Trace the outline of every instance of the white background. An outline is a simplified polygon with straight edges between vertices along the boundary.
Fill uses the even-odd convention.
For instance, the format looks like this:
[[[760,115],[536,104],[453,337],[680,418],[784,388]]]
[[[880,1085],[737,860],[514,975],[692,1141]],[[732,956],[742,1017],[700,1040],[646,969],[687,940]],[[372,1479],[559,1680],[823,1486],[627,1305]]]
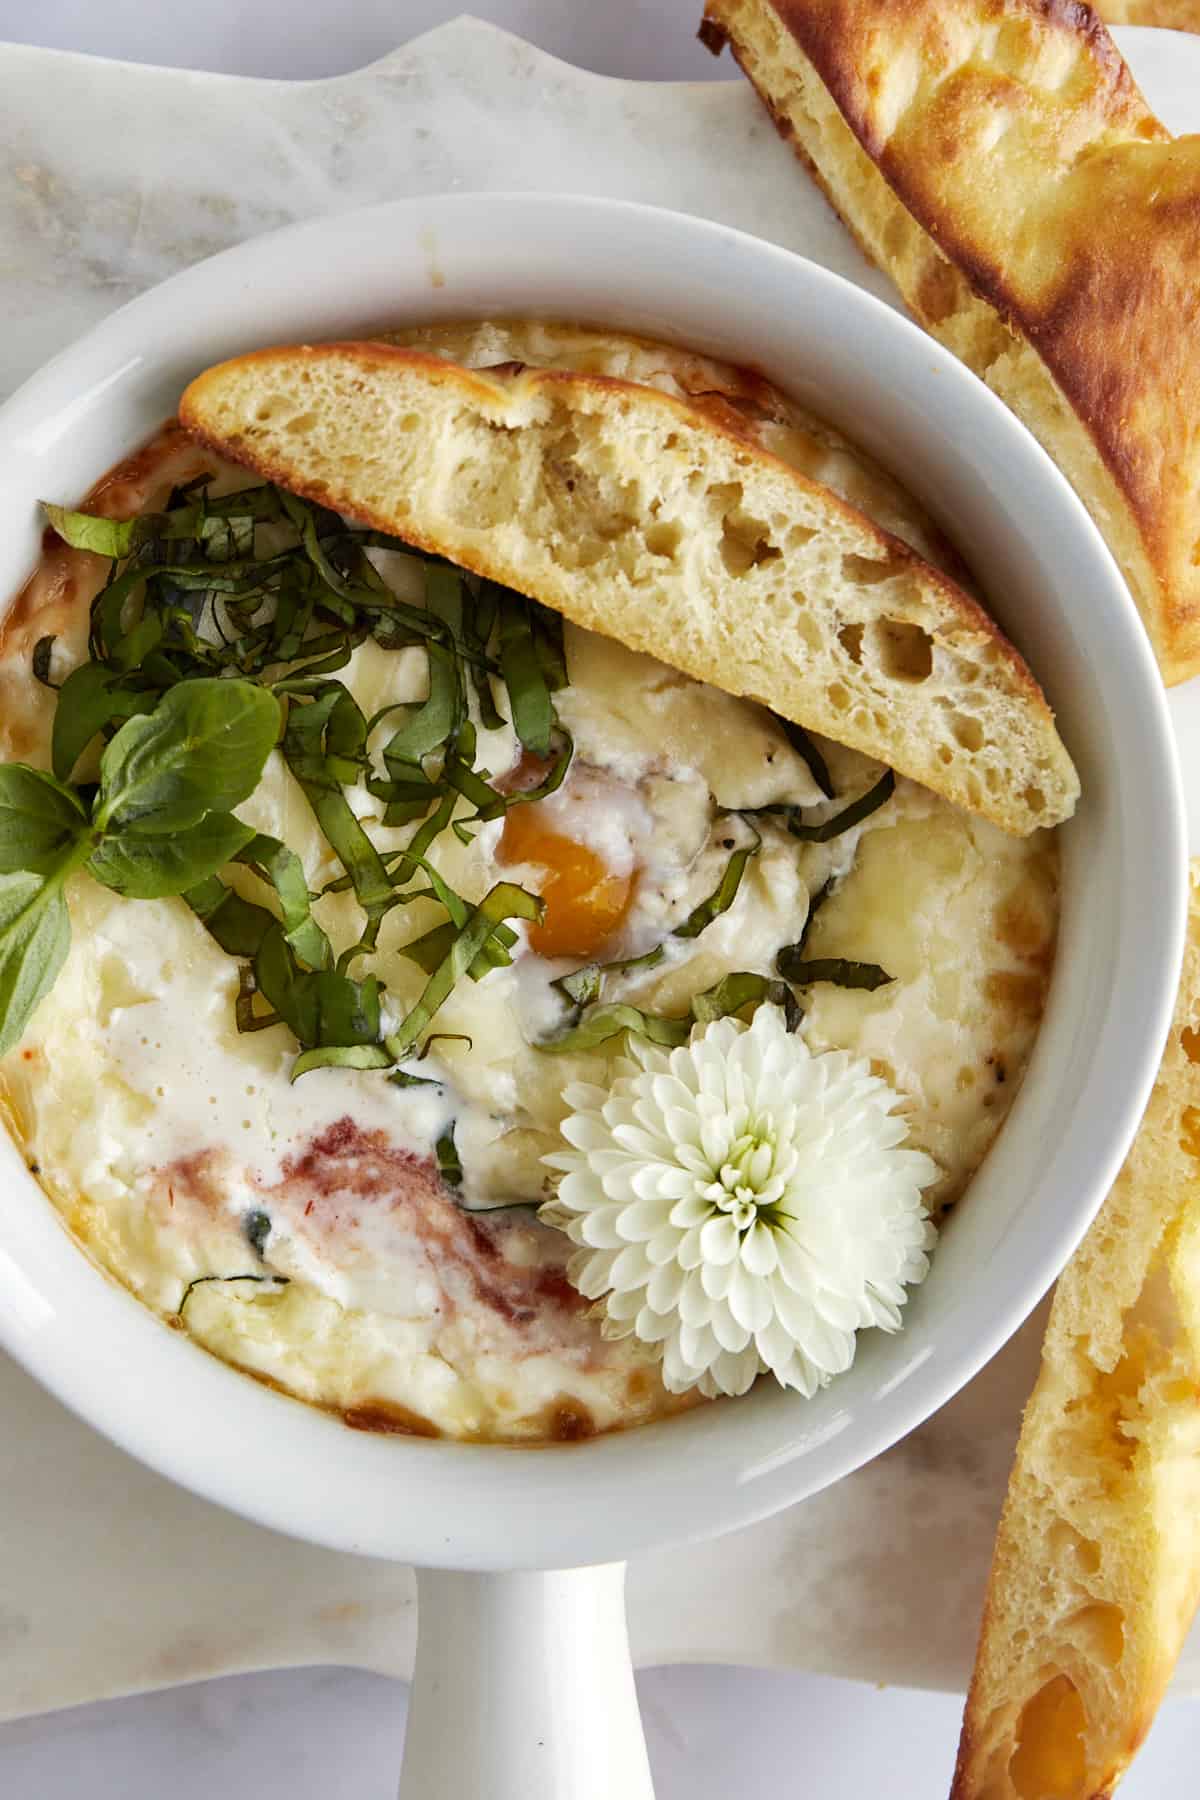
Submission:
[[[230,1679],[158,1695],[84,1708],[0,1728],[0,1793],[8,1800],[213,1800],[392,1800],[403,1738],[405,1690],[397,1684],[345,1670],[308,1670]],[[943,1800],[948,1791],[961,1704],[956,1697],[885,1691],[810,1676],[690,1667],[646,1672],[638,1681],[660,1800],[752,1800],[778,1794],[813,1800],[859,1800],[866,1794],[896,1800]],[[0,39],[249,75],[308,79],[353,70],[457,13],[453,0],[164,0],[0,0]],[[661,80],[729,78],[728,58],[716,63],[695,41],[698,0],[478,0],[471,9],[561,57],[608,75]],[[1200,1701],[1168,1704],[1121,1800],[1189,1800],[1196,1794],[1200,1744]]]

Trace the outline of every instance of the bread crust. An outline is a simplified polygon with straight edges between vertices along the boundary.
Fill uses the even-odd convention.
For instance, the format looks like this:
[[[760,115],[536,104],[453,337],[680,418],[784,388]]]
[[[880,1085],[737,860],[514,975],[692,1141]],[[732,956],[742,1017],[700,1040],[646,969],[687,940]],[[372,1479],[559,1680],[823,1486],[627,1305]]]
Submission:
[[[1130,25],[1200,32],[1200,0],[1096,0],[1095,9],[1108,25]]]
[[[433,353],[472,369],[493,370],[503,364],[593,372],[663,389],[748,436],[761,446],[835,493],[974,594],[971,574],[956,549],[913,495],[841,433],[782,392],[756,369],[723,361],[684,347],[622,331],[564,321],[508,319],[451,322],[379,333],[379,341]]]
[[[205,373],[188,388],[179,411],[185,427],[213,449],[306,496],[527,593],[585,625],[859,748],[1013,830],[1026,831],[1068,815],[1079,787],[1039,686],[1016,650],[972,597],[853,507],[768,450],[732,407],[717,415],[655,388],[596,373],[506,365],[486,371],[468,369],[423,350],[372,342],[261,350]],[[624,521],[634,532],[666,528],[653,515],[662,498],[638,482],[674,482],[675,504],[687,513],[682,471],[703,491],[689,518],[711,534],[710,487],[739,528],[742,488],[756,493],[754,530],[841,545],[845,559],[887,584],[887,625],[923,634],[933,655],[974,659],[978,703],[990,705],[1013,741],[983,788],[961,737],[935,756],[933,732],[915,731],[881,742],[885,714],[851,706],[855,682],[864,683],[861,624],[837,670],[842,714],[834,713],[799,676],[788,684],[778,656],[761,646],[755,662],[743,656],[746,623],[779,640],[778,617],[764,613],[773,592],[757,563],[785,561],[774,542],[749,547],[740,594],[755,593],[757,610],[738,613],[726,568],[705,588],[666,558],[640,562],[630,591],[610,524],[601,517],[593,559],[612,574],[591,579],[572,567],[571,527],[588,521],[582,490],[540,531],[530,523],[545,494],[529,483],[560,476],[554,444],[575,438],[575,426],[600,447],[593,467],[570,466],[585,487],[626,459],[612,483],[636,514]],[[480,531],[463,522],[462,468],[471,463],[471,481],[503,484],[506,463],[519,462],[529,443],[525,497]],[[358,413],[375,461],[393,465],[374,487],[350,469],[361,457],[345,435],[337,452],[304,441],[335,434],[345,412]],[[892,683],[892,692],[930,727],[938,723],[933,700],[923,707],[920,675]],[[403,430],[424,432],[427,457],[440,462],[437,480],[404,461]],[[288,407],[301,427],[277,428],[271,414]],[[451,455],[455,433],[462,455],[455,473],[440,467]],[[380,423],[404,396],[400,425]],[[632,460],[627,451],[635,436],[643,449]],[[686,539],[688,517],[670,529]]]
[[[1108,1800],[1146,1735],[1169,1680],[1200,1594],[1200,1190],[1200,860],[1191,869],[1189,935],[1175,1015],[1152,1096],[1133,1148],[1103,1209],[1057,1285],[1046,1334],[1041,1371],[1024,1418],[995,1548],[976,1661],[965,1712],[951,1800]]]
[[[1200,475],[1200,298],[1193,273],[1200,262],[1200,138],[1173,141],[1149,108],[1099,17],[1070,0],[710,0],[708,42],[726,36],[774,114],[819,169],[823,186],[870,254],[890,272],[916,316],[994,386],[1067,468],[1125,570],[1169,682],[1200,670],[1200,545],[1195,507]],[[868,225],[859,172],[829,133],[797,125],[808,102],[798,90],[792,55],[820,82],[857,145],[938,255],[921,254],[896,223]],[[995,330],[970,329],[953,277],[991,317]],[[1083,431],[1085,445],[1064,455],[1063,401]],[[1044,367],[1041,385],[1016,366],[1020,347],[1029,346]]]

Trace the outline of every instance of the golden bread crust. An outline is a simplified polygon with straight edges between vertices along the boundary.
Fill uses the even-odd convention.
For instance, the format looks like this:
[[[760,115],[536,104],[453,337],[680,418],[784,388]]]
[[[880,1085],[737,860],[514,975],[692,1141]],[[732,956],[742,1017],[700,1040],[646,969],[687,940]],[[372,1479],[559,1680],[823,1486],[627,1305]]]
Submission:
[[[1181,680],[1200,669],[1200,540],[1195,502],[1200,483],[1200,351],[1200,138],[1173,141],[1147,105],[1101,20],[1086,6],[1059,0],[710,0],[708,42],[724,35],[870,254],[890,272],[918,318],[997,389],[1054,454],[1081,492],[1127,574],[1168,680]],[[893,213],[889,218],[850,157],[862,153],[886,184]],[[814,83],[835,103],[837,119],[814,122]],[[1063,401],[1081,430],[1074,444]],[[1040,376],[1020,363],[1040,359]]]
[[[183,395],[180,418],[200,441],[292,489],[527,593],[571,618],[873,756],[1020,833],[1070,815],[1079,786],[1040,689],[1020,656],[971,596],[856,509],[767,449],[732,410],[719,418],[659,389],[596,373],[505,365],[486,371],[468,369],[422,349],[355,343],[262,350],[206,372]]]
[[[615,330],[562,321],[506,319],[452,322],[380,333],[380,341],[432,352],[470,368],[493,369],[503,363],[603,374],[662,389],[752,438],[759,445],[834,492],[973,593],[972,578],[956,549],[913,495],[841,433],[782,392],[755,369],[722,361],[688,348]]]
[[[1200,0],[1096,0],[1095,9],[1109,25],[1130,25],[1200,32]]]
[[[1200,866],[1192,864],[1189,936],[1176,1011],[1154,1091],[1132,1150],[1099,1216],[1058,1283],[1045,1339],[1041,1371],[1025,1415],[997,1540],[951,1800],[1107,1800],[1149,1729],[1200,1597],[1200,1114]]]

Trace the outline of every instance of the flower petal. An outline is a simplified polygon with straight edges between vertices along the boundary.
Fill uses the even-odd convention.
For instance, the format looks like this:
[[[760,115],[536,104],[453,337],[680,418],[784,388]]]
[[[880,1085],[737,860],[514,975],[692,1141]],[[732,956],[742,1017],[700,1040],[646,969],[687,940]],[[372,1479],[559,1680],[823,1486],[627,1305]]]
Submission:
[[[643,1342],[660,1348],[664,1383],[674,1392],[697,1386],[704,1394],[742,1393],[768,1368],[781,1385],[809,1394],[852,1363],[859,1328],[898,1329],[909,1288],[924,1278],[935,1237],[921,1194],[939,1172],[930,1157],[908,1145],[908,1120],[897,1094],[849,1051],[813,1052],[801,1036],[787,1032],[780,1008],[763,1004],[748,1025],[731,1018],[693,1029],[689,1043],[669,1051],[632,1038],[623,1057],[610,1059],[611,1087],[573,1081],[563,1093],[570,1111],[561,1131],[564,1146],[542,1160],[561,1179],[538,1215],[581,1247],[568,1261],[567,1276],[588,1300],[606,1338],[635,1332]]]
[[[732,1263],[738,1255],[740,1240],[739,1234],[730,1216],[726,1213],[713,1212],[701,1226],[700,1247],[706,1262],[718,1265]]]
[[[775,1234],[768,1225],[760,1221],[750,1228],[741,1241],[741,1261],[746,1270],[753,1276],[766,1277],[772,1275],[778,1262]]]

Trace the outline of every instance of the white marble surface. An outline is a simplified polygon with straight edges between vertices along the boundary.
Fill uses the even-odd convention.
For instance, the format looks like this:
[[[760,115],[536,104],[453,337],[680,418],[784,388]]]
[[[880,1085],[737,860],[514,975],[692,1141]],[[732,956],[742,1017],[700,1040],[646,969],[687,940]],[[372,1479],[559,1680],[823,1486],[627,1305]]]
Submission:
[[[187,1681],[211,1669],[323,1658],[403,1671],[410,1650],[411,1614],[404,1572],[340,1563],[232,1523],[132,1466],[40,1396],[16,1370],[0,1370],[0,1414],[38,1426],[10,1448],[0,1495],[0,1715],[151,1681]],[[965,1665],[997,1487],[1035,1345],[1032,1333],[990,1380],[853,1483],[709,1553],[680,1552],[632,1575],[633,1632],[643,1661],[693,1655],[831,1669],[935,1684]],[[472,168],[494,157],[496,185],[543,186],[555,133],[570,116],[587,175],[556,172],[557,184],[657,199],[727,218],[837,262],[848,253],[824,214],[800,201],[794,171],[744,93],[622,93],[625,142],[605,145],[601,99],[580,108],[568,82],[537,78],[529,129],[514,143],[511,120],[476,100],[469,142],[445,144],[413,111],[438,96],[392,68],[396,129],[392,159],[352,172],[357,121],[350,86],[300,108],[267,147],[290,184],[291,213],[313,212],[381,194],[481,182]],[[136,204],[122,211],[119,174],[171,126],[151,82],[130,70],[120,132],[112,131],[103,71],[63,65],[56,106],[20,107],[21,72],[34,64],[0,61],[0,130],[20,118],[23,142],[9,141],[15,179],[0,187],[0,283],[22,290],[0,353],[0,390],[75,331],[169,268],[276,220],[228,193],[246,113],[224,89],[229,127],[195,134],[186,214],[200,229],[171,233],[172,199],[150,165]],[[402,1688],[361,1673],[296,1668],[14,1722],[0,1729],[0,1792],[18,1797],[201,1795],[220,1783],[230,1796],[390,1794],[402,1735]],[[661,1799],[766,1793],[806,1769],[809,1792],[830,1800],[883,1790],[904,1800],[945,1793],[959,1705],[952,1696],[888,1692],[807,1675],[692,1668],[646,1671],[640,1681]],[[244,74],[313,78],[359,68],[454,12],[436,0],[260,0],[251,11],[226,0],[187,10],[152,0],[0,0],[0,39]],[[692,41],[696,0],[504,0],[475,10],[576,64],[610,75],[694,79],[722,73]],[[1195,1704],[1171,1704],[1124,1793],[1134,1800],[1189,1794],[1200,1730]],[[63,125],[89,108],[104,148],[89,191],[64,185]],[[747,166],[779,169],[747,218]],[[202,1579],[215,1543],[237,1549],[217,1580]],[[866,1631],[861,1597],[874,1572],[882,1602]],[[199,76],[186,90],[194,107],[218,93]],[[149,1611],[119,1599],[153,1590],[159,1599]],[[53,1609],[44,1606],[50,1565],[59,1569]],[[507,77],[520,75],[521,53],[505,49]],[[443,73],[462,74],[451,46]]]

